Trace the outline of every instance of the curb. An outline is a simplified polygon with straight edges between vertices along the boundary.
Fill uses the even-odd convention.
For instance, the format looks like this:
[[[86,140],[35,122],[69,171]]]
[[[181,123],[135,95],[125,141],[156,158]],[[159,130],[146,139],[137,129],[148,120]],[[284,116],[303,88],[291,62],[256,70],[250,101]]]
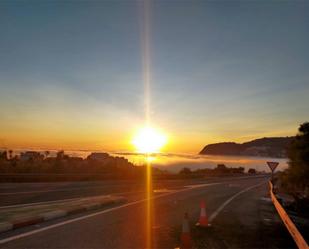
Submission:
[[[0,222],[0,234],[12,230],[23,227],[37,224],[45,221],[49,221],[55,219],[63,217],[70,215],[76,214],[87,211],[99,209],[112,204],[119,204],[123,203],[127,201],[124,197],[120,197],[116,199],[114,199],[106,200],[89,204],[85,204],[80,206],[75,207],[71,207],[67,209],[58,209],[51,211],[46,212],[36,216],[31,216],[25,217],[7,222]]]

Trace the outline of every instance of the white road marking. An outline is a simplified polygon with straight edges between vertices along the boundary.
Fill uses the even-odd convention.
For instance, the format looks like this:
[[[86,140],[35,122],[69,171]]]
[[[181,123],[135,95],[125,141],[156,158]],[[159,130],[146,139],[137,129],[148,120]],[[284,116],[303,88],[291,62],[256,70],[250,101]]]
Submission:
[[[120,209],[138,204],[147,201],[147,199],[142,199],[137,201],[136,201],[125,204],[94,213],[64,221],[45,227],[37,229],[31,231],[16,235],[0,240],[0,244],[2,244],[15,240],[25,237],[26,237],[51,229],[68,224],[78,221],[82,220],[102,214],[111,212]],[[160,198],[177,193],[187,191],[189,191],[193,189],[222,184],[224,184],[224,182],[222,183],[216,183],[202,184],[195,188],[185,188],[180,190],[176,190],[172,192],[167,193],[151,198],[152,199],[156,199]]]
[[[264,182],[257,184],[253,186],[247,188],[237,193],[224,202],[215,212],[213,212],[209,218],[209,222],[213,221],[217,216],[230,202],[243,193],[244,193],[252,189],[260,186],[266,183]]]
[[[0,244],[2,244],[22,238],[30,236],[38,233],[58,227],[78,221],[106,213],[107,213],[120,209],[138,204],[147,201],[147,199],[142,199],[137,201],[136,201],[125,204],[94,213],[64,221],[45,227],[37,229],[31,231],[16,235],[0,240]],[[211,215],[210,220],[213,220],[220,212],[226,205],[239,195],[251,189],[266,183],[263,180],[263,183],[258,184],[245,189],[239,192],[230,198],[225,202]],[[197,187],[193,188],[185,188],[180,190],[176,190],[172,192],[167,193],[151,198],[152,199],[156,199],[160,198],[181,192],[189,191],[195,189],[204,187],[209,186],[224,184],[227,182],[223,182],[221,183],[213,183],[197,185]]]
[[[58,189],[42,190],[26,191],[12,192],[8,192],[0,193],[0,196],[11,195],[28,194],[39,193],[58,192],[62,192],[76,190],[80,190],[97,188],[98,189],[103,188],[107,188],[108,186],[88,186],[84,187],[79,187],[63,189]],[[260,176],[249,176],[243,177],[245,176],[239,177],[235,177],[232,179],[227,179],[227,181],[231,180],[242,179],[258,178],[265,177],[264,175]],[[187,185],[190,186],[195,186],[193,185]]]
[[[79,197],[66,199],[54,200],[52,201],[36,202],[22,204],[8,205],[4,206],[0,206],[0,210],[2,209],[13,208],[22,207],[26,207],[34,205],[48,205],[52,203],[75,200],[79,199],[96,197],[101,196],[103,195],[99,195],[95,196],[91,196]],[[140,193],[144,191],[128,191],[126,192],[119,192],[106,194],[106,196],[114,195],[133,194]],[[18,192],[12,193],[14,192],[8,193],[0,193],[0,195],[8,195],[20,193],[23,194],[37,193],[46,192],[44,191],[36,191],[34,192]],[[172,192],[175,190],[165,189],[156,189],[155,188],[154,193]],[[198,184],[194,185],[189,185],[183,187],[191,188],[202,187],[206,185],[204,184]],[[46,191],[49,192],[54,192],[59,190],[52,190],[50,191]],[[62,191],[66,191],[68,190],[64,190]]]

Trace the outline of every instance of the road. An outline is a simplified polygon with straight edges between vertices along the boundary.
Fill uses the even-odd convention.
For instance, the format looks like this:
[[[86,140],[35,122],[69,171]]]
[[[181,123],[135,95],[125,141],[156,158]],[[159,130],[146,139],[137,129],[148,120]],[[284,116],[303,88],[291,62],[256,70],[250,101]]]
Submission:
[[[73,198],[87,197],[92,196],[110,194],[133,195],[134,197],[137,193],[141,193],[145,191],[145,183],[134,180],[122,180],[115,181],[111,180],[109,181],[87,182],[62,182],[40,183],[0,183],[0,208],[4,206],[13,205],[34,203],[61,200]],[[166,188],[171,189],[180,188],[186,185],[203,183],[207,182],[208,183],[220,181],[230,181],[229,177],[224,178],[213,178],[201,180],[192,179],[180,180],[162,180],[154,182],[154,189],[158,190]],[[246,176],[241,178],[247,178]]]
[[[268,195],[267,177],[262,178],[249,178],[216,180],[204,182],[200,181],[168,181],[156,186],[167,188],[167,192],[157,193],[153,200],[154,209],[153,214],[154,220],[152,227],[153,248],[173,248],[179,245],[182,219],[184,212],[189,212],[192,230],[192,234],[196,248],[296,248],[293,242],[269,201],[265,199]],[[0,236],[0,248],[145,248],[146,204],[144,193],[139,191],[141,186],[137,184],[131,194],[123,194],[130,200],[122,206],[112,207],[93,213],[89,213],[21,229]],[[212,221],[212,228],[202,232],[193,226],[199,215],[199,203],[202,199],[206,201],[207,214]],[[124,190],[130,190],[126,182],[115,184],[113,191],[120,191],[123,187],[127,186]],[[8,204],[16,204],[16,201],[7,195],[2,195]],[[92,189],[88,188],[87,194],[97,191],[97,183],[93,183]],[[183,187],[192,183],[203,184],[193,188]],[[39,201],[35,197],[29,194],[28,199]],[[14,189],[7,188],[3,193],[8,193]],[[85,183],[84,187],[92,187]],[[104,191],[110,187],[102,187]],[[65,198],[73,196],[65,194]],[[15,188],[16,192],[22,191]],[[55,192],[44,192],[50,194]],[[25,193],[29,190],[25,188]]]

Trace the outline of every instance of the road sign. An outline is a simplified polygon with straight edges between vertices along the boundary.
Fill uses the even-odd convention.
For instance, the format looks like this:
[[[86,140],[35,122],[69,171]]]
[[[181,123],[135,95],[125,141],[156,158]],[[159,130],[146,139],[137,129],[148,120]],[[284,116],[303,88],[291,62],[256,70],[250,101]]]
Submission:
[[[273,173],[275,170],[279,164],[279,162],[267,162],[267,164]]]

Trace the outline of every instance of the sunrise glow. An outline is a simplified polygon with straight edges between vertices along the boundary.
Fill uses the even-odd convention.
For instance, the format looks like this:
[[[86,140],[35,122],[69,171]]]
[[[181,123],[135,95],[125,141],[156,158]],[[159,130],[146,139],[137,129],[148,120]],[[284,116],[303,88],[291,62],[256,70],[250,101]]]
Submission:
[[[167,139],[166,135],[165,135],[159,131],[151,127],[144,127],[138,131],[134,138],[132,142],[136,149],[138,153],[154,153],[159,152],[162,147],[167,143]]]

